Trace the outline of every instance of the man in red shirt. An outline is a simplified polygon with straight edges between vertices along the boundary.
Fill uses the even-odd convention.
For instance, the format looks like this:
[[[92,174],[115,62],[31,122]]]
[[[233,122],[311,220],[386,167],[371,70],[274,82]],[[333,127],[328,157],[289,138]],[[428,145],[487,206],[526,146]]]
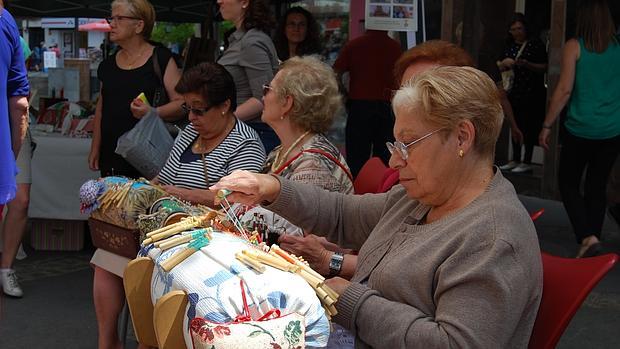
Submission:
[[[341,50],[333,67],[339,77],[340,82],[343,73],[349,72],[349,90],[347,104],[348,115],[346,127],[346,160],[354,177],[371,156],[379,156],[387,165],[390,155],[385,145],[386,141],[393,141],[393,131],[394,119],[390,103],[392,90],[397,88],[393,75],[394,64],[402,52],[401,45],[396,41],[390,38],[385,31],[367,30],[365,34],[348,42]]]

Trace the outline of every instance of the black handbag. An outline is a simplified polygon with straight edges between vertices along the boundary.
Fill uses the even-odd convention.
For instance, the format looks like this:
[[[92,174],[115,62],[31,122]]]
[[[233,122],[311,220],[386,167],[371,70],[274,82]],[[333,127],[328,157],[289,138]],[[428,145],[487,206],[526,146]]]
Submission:
[[[156,46],[154,51],[154,55],[153,64],[154,71],[158,79],[159,84],[155,91],[153,99],[153,104],[152,102],[153,107],[157,107],[166,104],[170,102],[170,100],[166,91],[163,79],[163,75],[160,67],[158,50],[160,49]]]
[[[156,107],[164,105],[169,103],[170,99],[166,91],[161,67],[159,60],[159,56],[158,52],[161,48],[155,46],[153,61],[153,66],[156,77],[157,76],[159,84],[155,90],[153,100],[152,106],[156,108]],[[185,114],[179,119],[172,122],[165,121],[166,127],[173,138],[177,138],[176,137],[181,129],[182,131],[189,122],[187,114]]]

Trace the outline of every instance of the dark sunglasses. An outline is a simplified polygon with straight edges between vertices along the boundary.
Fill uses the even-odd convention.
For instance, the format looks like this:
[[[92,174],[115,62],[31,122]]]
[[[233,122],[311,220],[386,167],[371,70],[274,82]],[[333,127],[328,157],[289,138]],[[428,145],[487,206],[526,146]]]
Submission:
[[[181,106],[184,111],[189,113],[190,112],[198,116],[202,116],[208,112],[211,108],[211,106],[208,107],[203,109],[196,108],[192,108],[187,105],[187,103],[183,103]]]
[[[105,20],[106,20],[108,24],[110,24],[115,21],[117,22],[123,20],[128,19],[137,20],[141,20],[141,18],[134,17],[130,16],[126,16],[118,15],[119,16],[114,16],[106,17]]]

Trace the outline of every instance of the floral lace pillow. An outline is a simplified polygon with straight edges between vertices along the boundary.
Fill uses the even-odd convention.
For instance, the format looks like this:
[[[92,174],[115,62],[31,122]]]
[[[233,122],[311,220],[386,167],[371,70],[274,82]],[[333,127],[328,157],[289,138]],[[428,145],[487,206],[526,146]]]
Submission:
[[[305,326],[304,317],[296,313],[292,313],[281,317],[252,321],[234,322],[222,324],[210,322],[202,318],[194,318],[190,325],[190,336],[191,334],[194,349],[228,349],[236,348],[259,349],[304,349]]]

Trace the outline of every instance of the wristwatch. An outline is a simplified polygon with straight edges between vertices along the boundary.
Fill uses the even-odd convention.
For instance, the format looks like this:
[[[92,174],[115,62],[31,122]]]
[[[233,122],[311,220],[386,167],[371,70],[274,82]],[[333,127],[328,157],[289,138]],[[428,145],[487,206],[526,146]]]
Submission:
[[[329,264],[329,277],[333,277],[337,276],[340,272],[342,268],[344,258],[344,254],[339,252],[335,252],[331,257]]]

